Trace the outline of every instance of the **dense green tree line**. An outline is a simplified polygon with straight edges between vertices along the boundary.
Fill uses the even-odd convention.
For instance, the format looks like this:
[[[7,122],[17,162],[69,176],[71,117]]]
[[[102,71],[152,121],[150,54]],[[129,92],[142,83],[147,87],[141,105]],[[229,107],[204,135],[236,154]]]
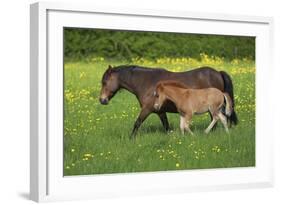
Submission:
[[[133,58],[142,57],[152,59],[160,57],[187,57],[200,58],[200,53],[204,53],[211,56],[223,57],[228,60],[236,58],[246,58],[255,59],[255,38],[251,37],[232,36],[207,35],[172,33],[123,31],[111,30],[89,29],[65,28],[64,33],[64,52],[65,58],[74,60],[77,59],[81,60],[96,56],[111,59],[129,60]]]

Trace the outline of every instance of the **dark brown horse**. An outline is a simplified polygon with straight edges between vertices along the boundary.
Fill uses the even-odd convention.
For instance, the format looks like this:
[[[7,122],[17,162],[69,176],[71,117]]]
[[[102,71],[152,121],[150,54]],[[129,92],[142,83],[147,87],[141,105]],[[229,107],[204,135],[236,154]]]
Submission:
[[[208,67],[203,67],[184,72],[171,72],[164,69],[154,68],[149,68],[131,65],[112,67],[110,65],[103,75],[102,80],[102,86],[100,94],[100,104],[106,105],[119,89],[125,89],[134,94],[137,98],[141,107],[141,111],[134,125],[131,137],[134,137],[138,129],[145,119],[152,113],[156,113],[159,117],[166,131],[170,130],[166,112],[177,113],[177,108],[171,101],[167,101],[161,108],[160,110],[155,110],[154,105],[155,99],[153,95],[153,92],[157,83],[162,80],[174,80],[184,84],[186,87],[194,89],[214,87],[224,92],[228,93],[232,100],[233,104],[233,111],[230,117],[228,118],[231,124],[237,124],[238,120],[234,108],[233,85],[230,77],[225,71],[216,71],[215,69]]]

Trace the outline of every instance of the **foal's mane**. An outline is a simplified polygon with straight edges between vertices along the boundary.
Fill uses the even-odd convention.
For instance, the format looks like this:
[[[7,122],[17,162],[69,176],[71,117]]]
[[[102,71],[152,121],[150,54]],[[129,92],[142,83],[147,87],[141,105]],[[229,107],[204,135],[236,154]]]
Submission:
[[[162,87],[169,86],[181,88],[187,89],[187,86],[184,84],[180,82],[171,80],[165,80],[167,81],[162,81],[158,82],[156,86],[157,88]]]

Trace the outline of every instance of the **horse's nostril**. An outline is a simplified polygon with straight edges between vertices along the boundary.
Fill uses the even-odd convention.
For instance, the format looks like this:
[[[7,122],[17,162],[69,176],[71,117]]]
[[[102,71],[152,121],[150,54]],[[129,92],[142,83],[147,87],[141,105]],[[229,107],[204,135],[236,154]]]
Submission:
[[[100,103],[104,105],[108,104],[108,100],[105,98],[100,98]]]

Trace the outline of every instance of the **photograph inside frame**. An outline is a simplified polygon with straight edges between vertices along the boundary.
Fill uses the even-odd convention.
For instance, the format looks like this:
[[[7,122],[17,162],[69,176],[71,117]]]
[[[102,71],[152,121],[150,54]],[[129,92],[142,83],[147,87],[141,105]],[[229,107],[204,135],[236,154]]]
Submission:
[[[165,171],[239,167],[251,167],[255,165],[255,37],[142,31],[130,31],[99,29],[65,28],[63,33],[64,51],[64,107],[63,142],[64,176],[123,173]]]

